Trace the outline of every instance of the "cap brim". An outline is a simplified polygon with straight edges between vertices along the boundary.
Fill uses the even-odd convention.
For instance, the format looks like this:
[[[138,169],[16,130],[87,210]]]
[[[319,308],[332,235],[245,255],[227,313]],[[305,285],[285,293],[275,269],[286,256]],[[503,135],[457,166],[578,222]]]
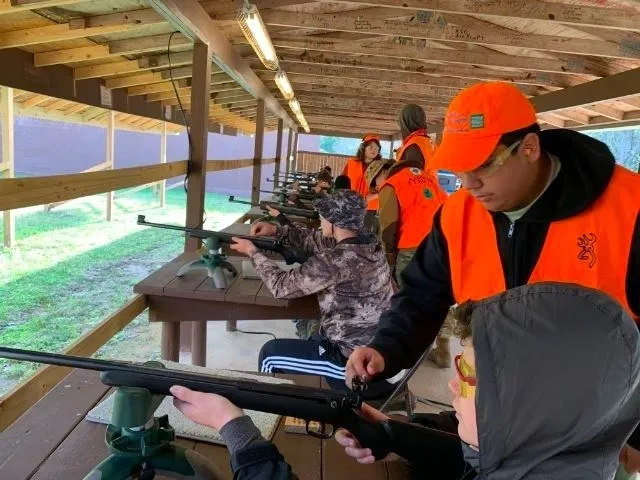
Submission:
[[[436,149],[435,155],[428,163],[427,168],[434,170],[447,170],[460,173],[472,171],[485,163],[498,144],[501,134],[491,136],[481,137],[470,137],[466,135],[445,134],[441,143]]]

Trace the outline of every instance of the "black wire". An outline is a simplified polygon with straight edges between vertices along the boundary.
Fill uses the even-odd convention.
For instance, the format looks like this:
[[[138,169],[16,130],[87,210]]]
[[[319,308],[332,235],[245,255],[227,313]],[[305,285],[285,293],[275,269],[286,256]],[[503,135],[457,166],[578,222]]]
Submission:
[[[249,331],[238,329],[236,327],[236,331],[241,333],[248,334],[267,335],[268,335],[272,336],[274,340],[277,339],[276,335],[270,332],[254,331]]]
[[[175,31],[170,34],[168,41],[167,52],[170,78],[172,85],[183,119],[187,133],[188,139],[188,161],[187,170],[183,185],[185,193],[186,195],[188,192],[188,180],[191,172],[193,160],[192,153],[193,155],[193,144],[190,129],[190,125],[185,110],[181,101],[179,93],[177,89],[175,80],[172,73],[171,50],[171,41],[174,34],[179,33]],[[194,228],[201,228],[207,219],[206,209],[203,209],[203,221]]]

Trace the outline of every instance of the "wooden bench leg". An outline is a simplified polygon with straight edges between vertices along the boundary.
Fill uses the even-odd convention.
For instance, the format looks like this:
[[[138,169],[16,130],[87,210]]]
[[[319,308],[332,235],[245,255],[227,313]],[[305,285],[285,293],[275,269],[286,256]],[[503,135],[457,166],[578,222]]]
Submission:
[[[237,329],[237,321],[235,320],[227,320],[226,323],[226,331],[229,332],[235,332]]]
[[[192,328],[191,342],[192,360],[192,365],[206,367],[207,329],[207,321],[198,321],[193,323]]]
[[[161,343],[161,353],[162,359],[177,362],[179,361],[180,330],[180,322],[162,322]]]

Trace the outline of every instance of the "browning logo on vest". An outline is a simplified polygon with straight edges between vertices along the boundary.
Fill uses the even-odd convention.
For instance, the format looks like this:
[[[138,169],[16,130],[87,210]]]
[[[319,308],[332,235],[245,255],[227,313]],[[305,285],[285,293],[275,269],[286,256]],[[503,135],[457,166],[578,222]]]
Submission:
[[[589,234],[584,234],[578,238],[577,244],[581,251],[578,254],[578,259],[589,262],[588,266],[592,269],[595,264],[597,259],[595,249],[595,243],[598,237],[593,233],[587,233]]]

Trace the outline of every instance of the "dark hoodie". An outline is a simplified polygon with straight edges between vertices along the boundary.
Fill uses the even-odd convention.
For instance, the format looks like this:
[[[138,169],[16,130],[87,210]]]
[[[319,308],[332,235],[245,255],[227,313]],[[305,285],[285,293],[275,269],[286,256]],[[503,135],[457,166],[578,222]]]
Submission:
[[[543,131],[540,135],[543,149],[557,156],[561,164],[560,172],[547,190],[521,219],[515,222],[511,241],[507,242],[510,221],[502,212],[492,212],[507,288],[512,288],[526,284],[540,254],[550,223],[576,214],[587,208],[603,193],[613,174],[615,161],[609,149],[604,143],[575,131],[559,129]],[[385,360],[384,376],[388,377],[413,364],[434,340],[451,306],[455,303],[452,290],[447,242],[440,227],[440,211],[435,214],[432,231],[419,247],[412,260],[402,273],[405,287],[393,297],[391,308],[381,316],[379,328],[371,346],[381,353]],[[635,315],[640,315],[640,223],[637,219],[627,269],[626,287],[628,302]],[[629,444],[640,447],[640,435],[634,435]]]
[[[467,464],[465,469],[459,448],[448,457],[461,459],[447,464],[430,454],[434,439],[428,432],[416,438],[420,458],[407,458],[413,465],[413,478],[497,480],[610,480],[617,469],[619,451],[640,418],[640,335],[631,318],[615,301],[603,293],[575,285],[555,283],[541,283],[516,288],[475,304],[472,316],[472,335],[478,384],[476,396],[477,423],[480,452],[465,448]],[[248,417],[241,417],[224,426],[220,432],[232,455],[231,462],[235,479],[289,480],[297,478],[274,446],[263,439]]]
[[[640,419],[640,335],[632,319],[614,299],[598,291],[568,284],[542,283],[518,288],[479,303],[472,313],[473,342],[478,384],[476,398],[479,451],[478,479],[494,480],[545,479],[580,480],[604,480],[613,478],[618,465],[618,453]]]

